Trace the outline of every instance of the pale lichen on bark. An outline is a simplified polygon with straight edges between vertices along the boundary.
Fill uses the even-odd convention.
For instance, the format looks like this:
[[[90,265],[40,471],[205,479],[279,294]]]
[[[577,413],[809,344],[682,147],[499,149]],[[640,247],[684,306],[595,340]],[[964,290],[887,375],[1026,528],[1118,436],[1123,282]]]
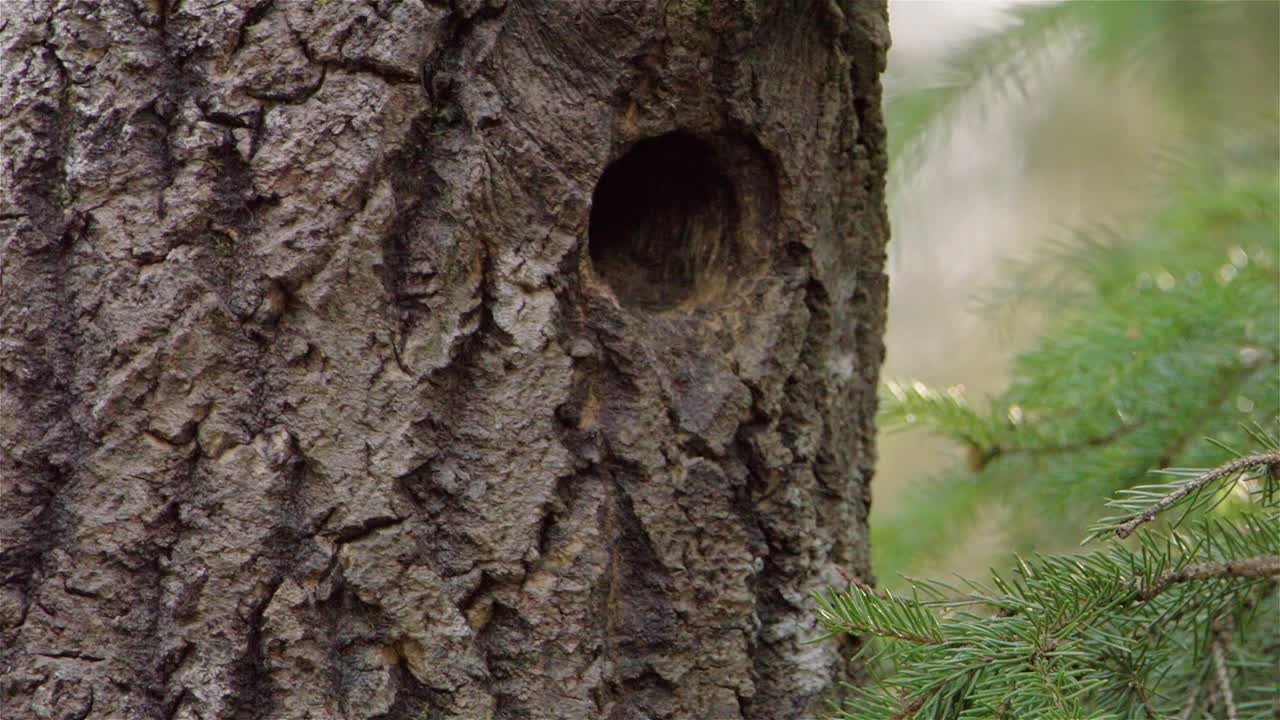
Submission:
[[[877,104],[887,36],[883,4],[782,3],[472,2],[269,0],[217,2],[0,0],[0,716],[78,718],[776,718],[812,714],[845,665],[836,646],[800,644],[818,633],[806,594],[840,580],[837,565],[868,574],[865,530],[884,301],[883,134]],[[593,190],[613,160],[680,138],[703,155],[701,172],[724,187],[698,202],[658,202],[639,192],[630,211],[674,242],[720,242],[681,256],[677,288],[623,288],[624,279],[659,283],[638,264],[677,243],[612,253],[589,245]]]

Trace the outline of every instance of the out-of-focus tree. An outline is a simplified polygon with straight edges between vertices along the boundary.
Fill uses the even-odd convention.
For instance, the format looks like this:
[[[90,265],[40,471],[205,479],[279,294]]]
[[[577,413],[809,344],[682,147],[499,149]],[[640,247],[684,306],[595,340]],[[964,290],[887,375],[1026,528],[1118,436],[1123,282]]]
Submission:
[[[1010,139],[1028,168],[1093,161],[1103,194],[1131,193],[1138,212],[1118,220],[1099,213],[1047,242],[1025,244],[1024,259],[1009,262],[1003,282],[979,299],[994,323],[1015,310],[1039,319],[1039,339],[1015,360],[1006,389],[979,403],[960,386],[940,388],[909,381],[886,384],[881,419],[885,430],[926,429],[953,442],[966,460],[922,478],[892,512],[873,517],[873,548],[881,577],[937,570],[959,551],[981,557],[973,532],[980,518],[998,517],[999,538],[1022,557],[985,584],[910,583],[910,600],[858,585],[824,599],[822,615],[831,632],[874,636],[866,657],[883,673],[879,684],[844,708],[848,718],[1123,717],[1273,718],[1280,711],[1275,683],[1280,534],[1275,532],[1280,398],[1280,247],[1280,145],[1277,140],[1280,3],[1090,3],[1018,5],[1006,27],[965,42],[946,57],[944,76],[889,98],[890,148],[900,191],[924,170],[965,113],[1016,113],[1023,133]],[[1075,105],[1105,106],[1106,100],[1079,94],[1088,89],[1145,92],[1154,123],[1174,128],[1175,143],[1145,149],[1142,186],[1107,186],[1113,178],[1135,176],[1089,150],[1109,143],[1107,124],[1087,121]],[[1094,524],[1092,539],[1108,539],[1078,554],[1041,556],[1070,548],[1110,495],[1111,516]],[[1166,473],[1170,482],[1144,486],[1152,472]]]
[[[973,38],[946,57],[942,78],[889,96],[887,110],[898,202],[911,178],[948,138],[961,112],[1024,112],[1025,135],[1010,139],[1029,167],[1072,152],[1095,162],[1098,185],[1135,174],[1089,152],[1092,141],[1106,144],[1106,127],[1091,126],[1089,133],[1057,121],[1076,103],[1101,104],[1079,95],[1082,88],[1145,88],[1155,100],[1152,123],[1179,126],[1177,145],[1154,148],[1145,154],[1148,184],[1112,188],[1112,193],[1142,194],[1129,204],[1150,209],[1139,216],[1095,216],[1043,242],[1029,242],[1003,266],[1001,281],[977,298],[984,318],[999,326],[1014,313],[1040,318],[1040,342],[1014,362],[1008,389],[976,405],[962,386],[938,389],[905,382],[888,386],[881,426],[887,430],[930,427],[955,440],[969,466],[940,470],[908,491],[891,513],[874,517],[873,546],[880,575],[938,570],[939,552],[956,545],[975,518],[999,516],[1001,533],[1017,550],[1064,547],[1109,492],[1136,484],[1151,470],[1174,464],[1213,465],[1226,451],[1196,441],[1207,435],[1233,447],[1244,442],[1243,423],[1274,423],[1279,403],[1277,377],[1280,300],[1277,271],[1280,74],[1280,3],[1117,3],[1081,2],[1017,5],[1007,28]]]

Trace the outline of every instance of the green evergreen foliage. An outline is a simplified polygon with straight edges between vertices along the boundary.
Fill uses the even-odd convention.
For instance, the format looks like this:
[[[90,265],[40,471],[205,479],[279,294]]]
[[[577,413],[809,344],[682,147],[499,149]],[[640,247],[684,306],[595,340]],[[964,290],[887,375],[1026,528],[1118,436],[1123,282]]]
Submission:
[[[1015,561],[983,582],[906,580],[898,594],[857,583],[818,598],[820,618],[830,632],[865,638],[860,657],[876,679],[836,711],[846,718],[1280,718],[1280,407],[1280,149],[1274,68],[1279,67],[1280,3],[1133,3],[1075,2],[1020,5],[1007,29],[978,37],[953,53],[943,82],[889,99],[890,151],[900,177],[945,136],[949,118],[963,103],[1031,97],[1057,53],[1071,53],[1096,71],[1145,73],[1199,142],[1156,170],[1161,196],[1147,223],[1113,227],[1102,223],[1075,230],[1010,268],[1011,283],[981,299],[990,312],[1029,307],[1045,318],[1039,343],[1016,359],[1008,387],[993,398],[973,399],[962,386],[936,389],[917,382],[888,382],[882,397],[881,426],[890,431],[927,431],[950,438],[967,451],[967,467],[941,468],[891,514],[874,517],[872,543],[878,570],[889,575],[932,565],[993,505],[1011,509],[1000,527]],[[1248,63],[1267,69],[1259,93],[1232,91],[1241,101],[1230,107],[1213,101],[1224,82],[1249,87]]]
[[[1267,449],[1211,470],[1175,472],[1173,482],[1124,493],[1110,504],[1122,512],[1097,524],[1094,537],[1109,536],[1106,546],[1083,553],[1023,558],[1009,574],[994,573],[988,583],[966,582],[963,587],[937,581],[912,581],[910,598],[858,585],[818,598],[820,618],[830,632],[870,637],[862,657],[884,673],[870,689],[858,689],[841,710],[841,718],[1274,718],[1280,709],[1280,591],[1280,445],[1259,434]],[[1183,520],[1176,529],[1148,530],[1153,520],[1168,513]],[[1214,512],[1228,496],[1238,501],[1229,517]]]
[[[1208,466],[1229,457],[1228,449],[1197,441],[1210,436],[1229,448],[1248,447],[1247,427],[1259,425],[1274,433],[1280,394],[1280,277],[1275,236],[1280,223],[1280,184],[1274,171],[1225,176],[1181,192],[1141,237],[1103,239],[1083,235],[1042,265],[1055,267],[1054,285],[1044,297],[1055,305],[1039,346],[1017,358],[1008,390],[979,408],[959,388],[935,389],[916,383],[888,383],[882,402],[881,425],[889,430],[922,427],[945,435],[968,448],[972,467],[943,473],[918,487],[916,497],[874,527],[873,543],[881,566],[905,569],[953,539],[983,506],[996,500],[1027,513],[1014,517],[1004,530],[1018,553],[1062,544],[1096,515],[1106,495],[1142,482],[1148,472],[1172,465]]]
[[[917,169],[930,150],[947,139],[953,117],[967,107],[985,110],[993,99],[1023,101],[1029,105],[1047,102],[1039,87],[1052,82],[1052,63],[1069,55],[1098,76],[1139,73],[1152,83],[1173,110],[1200,123],[1216,122],[1226,115],[1236,126],[1258,128],[1273,136],[1279,89],[1266,73],[1256,74],[1241,70],[1280,67],[1280,45],[1275,41],[1280,21],[1280,2],[1032,2],[1011,7],[1009,25],[999,32],[980,34],[948,54],[943,71],[926,82],[886,97],[886,118],[889,131],[889,153],[896,171]],[[1220,102],[1222,87],[1234,84],[1230,106]]]
[[[1061,70],[1064,53],[1096,75],[1138,76],[1159,90],[1198,144],[1169,153],[1166,162],[1154,169],[1161,198],[1146,225],[1110,226],[1103,222],[1074,230],[1009,269],[1007,286],[980,299],[995,321],[1010,308],[1031,309],[1046,317],[1041,345],[1017,359],[1007,391],[977,403],[959,387],[936,389],[910,383],[887,383],[881,423],[887,431],[922,428],[950,437],[968,450],[969,468],[941,469],[892,514],[877,513],[871,528],[876,566],[891,575],[928,567],[990,508],[1013,508],[1001,530],[1015,552],[1063,549],[1099,510],[1103,498],[1168,465],[1210,466],[1229,456],[1225,448],[1196,441],[1210,436],[1228,447],[1240,447],[1251,423],[1273,432],[1280,412],[1280,246],[1280,147],[1276,113],[1280,103],[1280,3],[1164,3],[1046,2],[1016,6],[1006,29],[976,37],[947,56],[942,81],[889,98],[886,110],[895,174],[913,169],[923,152],[947,137],[952,116],[965,104],[981,107],[997,99],[1057,104],[1048,70]]]

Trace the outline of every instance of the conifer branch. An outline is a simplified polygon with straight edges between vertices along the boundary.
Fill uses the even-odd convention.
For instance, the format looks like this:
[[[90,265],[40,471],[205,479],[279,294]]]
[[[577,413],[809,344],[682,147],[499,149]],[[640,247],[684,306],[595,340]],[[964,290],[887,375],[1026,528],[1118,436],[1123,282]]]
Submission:
[[[820,621],[831,634],[865,635],[858,658],[882,680],[848,697],[838,717],[848,720],[1075,718],[1280,720],[1273,679],[1280,603],[1280,420],[1274,415],[1280,342],[1276,324],[1257,321],[1280,313],[1276,254],[1258,240],[1280,220],[1274,122],[1269,114],[1262,132],[1241,126],[1242,148],[1224,154],[1218,141],[1163,168],[1172,196],[1142,227],[1087,226],[1038,253],[1018,272],[1019,295],[1009,306],[1035,301],[1052,321],[1035,350],[1018,355],[1009,388],[985,405],[969,403],[962,386],[934,389],[921,383],[887,383],[878,420],[882,429],[923,428],[959,443],[969,463],[940,478],[879,531],[879,567],[909,575],[954,550],[955,530],[975,532],[977,512],[988,505],[1032,507],[1040,516],[1002,523],[1001,532],[1019,549],[1052,548],[1077,525],[1082,498],[1104,496],[1109,512],[1088,528],[1089,539],[1109,541],[1076,554],[1019,557],[1012,572],[993,571],[990,582],[914,581],[907,596],[873,588],[852,575],[844,592],[817,598]],[[1031,5],[1008,30],[965,45],[951,83],[890,103],[891,155],[896,163],[929,145],[925,131],[972,94],[998,96],[1063,54],[1106,59],[1101,65],[1152,68],[1152,38],[1174,31],[1198,45],[1224,27],[1274,27],[1275,5],[1160,3],[1136,11],[1130,3],[1048,3]],[[1184,89],[1184,45],[1171,42],[1167,79]],[[1252,440],[1255,454],[1214,467],[1218,451],[1193,445],[1204,436],[1232,456]],[[1020,45],[1050,37],[1060,44],[1053,51]],[[1142,528],[1159,515],[1168,521],[1165,529]],[[1235,34],[1222,33],[1227,48],[1236,44]],[[1142,480],[1159,467],[1163,479]]]
[[[1224,646],[1225,642],[1221,636],[1213,640],[1211,651],[1215,672],[1215,676],[1218,686],[1218,691],[1222,697],[1227,720],[1237,720],[1237,712],[1226,667]]]
[[[902,711],[889,720],[907,720],[914,717],[917,711],[923,706],[923,699],[916,698],[907,702]]]
[[[1238,369],[1222,382],[1220,387],[1213,393],[1208,403],[1200,409],[1190,426],[1191,430],[1174,438],[1155,460],[1153,467],[1166,467],[1178,456],[1195,435],[1194,428],[1202,427],[1208,418],[1212,417],[1231,396],[1254,375],[1264,367],[1273,368],[1280,362],[1280,356],[1274,356],[1267,362],[1256,362],[1241,365]]]
[[[1182,712],[1178,715],[1178,720],[1190,720],[1194,715],[1198,706],[1198,699],[1201,687],[1197,684],[1192,684],[1183,705]]]
[[[1256,578],[1280,576],[1280,556],[1266,555],[1231,561],[1215,561],[1193,564],[1176,571],[1169,572],[1161,576],[1151,586],[1138,591],[1136,599],[1143,602],[1151,600],[1165,591],[1171,586],[1184,583],[1227,578]]]
[[[1137,516],[1115,528],[1116,535],[1122,539],[1128,537],[1140,526],[1152,520],[1161,512],[1210,483],[1254,467],[1265,466],[1269,471],[1280,467],[1280,452],[1269,452],[1249,456],[1226,463],[1202,474],[1178,488],[1147,508]]]

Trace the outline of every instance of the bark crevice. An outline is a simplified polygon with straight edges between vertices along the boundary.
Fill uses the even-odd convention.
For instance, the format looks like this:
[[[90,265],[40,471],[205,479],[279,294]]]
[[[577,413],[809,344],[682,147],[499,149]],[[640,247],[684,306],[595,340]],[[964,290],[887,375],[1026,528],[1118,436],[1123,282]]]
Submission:
[[[845,669],[840,648],[811,645],[809,593],[839,579],[837,565],[866,574],[865,520],[884,295],[883,141],[877,83],[887,39],[882,5],[824,1],[784,7],[724,2],[383,2],[59,3],[35,0],[0,19],[1,83],[12,101],[0,121],[0,607],[0,715],[5,717],[344,718],[752,719],[814,716]]]

